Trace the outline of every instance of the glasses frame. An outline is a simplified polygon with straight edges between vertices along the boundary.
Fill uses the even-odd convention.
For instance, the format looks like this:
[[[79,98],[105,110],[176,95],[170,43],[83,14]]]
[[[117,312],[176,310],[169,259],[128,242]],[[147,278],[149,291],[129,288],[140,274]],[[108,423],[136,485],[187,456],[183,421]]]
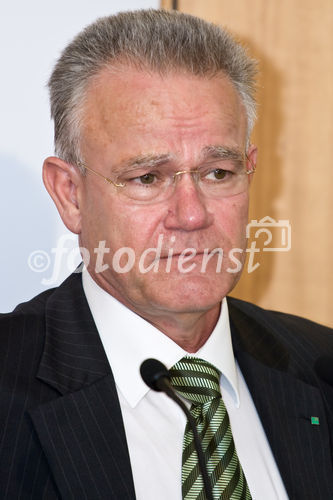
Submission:
[[[104,175],[88,166],[80,160],[77,164],[77,165],[84,168],[90,172],[93,173],[101,178],[106,182],[113,185],[114,187],[119,188],[124,188],[126,185],[126,183],[117,183],[108,177],[104,176]],[[200,173],[200,172],[199,168],[195,170],[181,170],[176,172],[172,175],[173,181],[174,182],[177,177],[184,174],[189,173],[189,174]],[[248,175],[255,173],[256,169],[256,167],[252,162],[248,156],[249,155],[245,154],[245,159],[250,162],[251,168],[250,170],[245,169],[245,174]]]

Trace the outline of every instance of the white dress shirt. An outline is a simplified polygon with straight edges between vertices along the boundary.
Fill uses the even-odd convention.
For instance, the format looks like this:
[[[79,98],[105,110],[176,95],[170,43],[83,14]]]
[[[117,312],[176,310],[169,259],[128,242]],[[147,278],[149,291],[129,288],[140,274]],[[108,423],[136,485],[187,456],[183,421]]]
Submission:
[[[121,407],[129,451],[137,500],[181,500],[181,473],[182,447],[186,418],[181,409],[164,394],[150,390],[142,380],[139,371],[141,363],[148,358],[157,358],[169,368],[186,355],[190,355],[168,337],[148,322],[130,310],[98,286],[86,271],[83,271],[83,288],[114,376]],[[288,499],[281,477],[252,399],[239,367],[235,361],[232,347],[227,302],[224,298],[219,319],[210,337],[195,355],[209,362],[221,371],[221,392],[229,416],[237,453],[245,474],[253,500],[283,500]]]

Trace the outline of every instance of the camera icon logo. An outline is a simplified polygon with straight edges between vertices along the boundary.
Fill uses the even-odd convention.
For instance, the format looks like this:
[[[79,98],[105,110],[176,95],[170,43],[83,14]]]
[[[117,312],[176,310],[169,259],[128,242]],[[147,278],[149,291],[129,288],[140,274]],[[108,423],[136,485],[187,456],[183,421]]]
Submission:
[[[246,231],[246,237],[257,240],[262,235],[266,235],[266,238],[263,242],[263,246],[262,250],[265,252],[283,252],[291,250],[291,226],[289,220],[281,220],[275,221],[272,217],[266,216],[259,220],[252,220],[247,224]]]

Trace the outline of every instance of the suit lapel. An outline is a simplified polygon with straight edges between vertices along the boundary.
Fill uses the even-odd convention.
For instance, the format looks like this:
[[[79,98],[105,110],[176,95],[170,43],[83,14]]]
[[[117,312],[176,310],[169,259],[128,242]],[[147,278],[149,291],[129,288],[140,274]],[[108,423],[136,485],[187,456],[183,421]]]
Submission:
[[[49,297],[46,307],[46,340],[37,377],[60,392],[59,397],[29,412],[61,496],[65,498],[86,498],[135,499],[134,487],[125,433],[116,389],[112,373],[82,289],[81,274],[73,274]]]
[[[333,490],[332,463],[328,422],[321,392],[305,377],[298,376],[301,371],[294,356],[290,356],[287,347],[274,337],[267,326],[263,327],[260,323],[241,311],[229,301],[229,307],[235,355],[252,396],[290,499],[329,498]],[[318,417],[320,425],[312,425],[311,416]]]

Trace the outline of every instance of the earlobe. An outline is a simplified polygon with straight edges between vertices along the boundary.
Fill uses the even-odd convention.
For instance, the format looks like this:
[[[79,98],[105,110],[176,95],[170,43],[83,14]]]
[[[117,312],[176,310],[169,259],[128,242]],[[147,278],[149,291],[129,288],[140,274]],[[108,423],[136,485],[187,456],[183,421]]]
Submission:
[[[43,182],[48,192],[53,200],[64,223],[69,230],[76,234],[81,233],[81,216],[79,198],[80,187],[82,182],[80,173],[77,168],[56,157],[49,157],[44,161],[43,168]]]

